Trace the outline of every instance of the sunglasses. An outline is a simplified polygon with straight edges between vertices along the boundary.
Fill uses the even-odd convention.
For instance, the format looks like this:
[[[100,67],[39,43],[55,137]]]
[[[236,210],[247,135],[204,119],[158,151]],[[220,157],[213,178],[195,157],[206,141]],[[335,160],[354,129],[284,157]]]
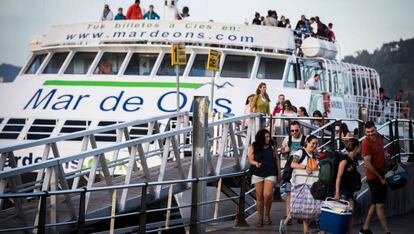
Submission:
[[[291,130],[291,132],[299,132],[299,130],[297,129],[293,129],[295,130]]]

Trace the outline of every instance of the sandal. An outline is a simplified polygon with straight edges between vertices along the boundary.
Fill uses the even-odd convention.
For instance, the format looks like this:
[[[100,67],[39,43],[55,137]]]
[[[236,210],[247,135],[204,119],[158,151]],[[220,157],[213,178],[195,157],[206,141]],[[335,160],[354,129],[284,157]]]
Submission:
[[[267,225],[271,225],[272,224],[272,220],[270,218],[266,218],[265,224]]]
[[[263,225],[263,221],[259,221],[256,225],[256,227],[262,227]]]
[[[292,218],[290,218],[287,223],[286,225],[291,226],[292,224]],[[287,219],[287,216],[286,216],[282,219],[285,220]]]

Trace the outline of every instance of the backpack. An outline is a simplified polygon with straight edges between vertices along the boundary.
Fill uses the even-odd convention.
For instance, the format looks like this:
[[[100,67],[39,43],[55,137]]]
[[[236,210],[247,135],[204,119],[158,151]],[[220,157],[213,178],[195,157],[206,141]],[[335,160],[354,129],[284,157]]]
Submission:
[[[319,172],[318,177],[321,182],[326,186],[331,192],[334,187],[335,189],[335,185],[338,168],[341,157],[342,159],[342,155],[340,152],[329,150],[328,150],[324,152],[324,156],[326,156],[319,160]]]
[[[324,200],[335,193],[335,186],[338,168],[339,164],[342,159],[346,159],[347,162],[346,169],[350,166],[354,166],[354,170],[349,174],[347,179],[342,181],[341,182],[347,191],[352,192],[359,191],[362,185],[361,180],[361,175],[357,169],[357,164],[346,156],[342,155],[340,152],[328,150],[321,154],[323,158],[319,162],[319,179],[312,185],[310,190],[313,197],[318,200]]]
[[[328,32],[329,30],[326,24],[322,23],[321,22],[322,26],[322,36],[327,38],[328,36]]]
[[[306,137],[302,134],[300,144],[302,148],[303,146],[304,148],[305,144]],[[293,136],[289,135],[288,142],[288,147],[290,148],[292,144],[292,137]]]
[[[282,179],[284,182],[288,182],[291,180],[293,169],[291,168],[291,164],[293,160],[293,155],[289,155],[289,156],[287,160],[283,170]],[[301,147],[302,153],[302,155],[299,161],[298,162],[299,164],[303,162],[307,155],[306,151],[302,148]]]
[[[349,168],[351,166],[355,167],[354,168],[350,174],[349,172],[349,176],[348,180],[342,181],[340,182],[343,183],[344,183],[344,187],[350,192],[355,192],[360,190],[362,185],[361,179],[361,175],[358,171],[357,168],[358,164],[353,161],[349,158],[345,156],[345,158],[347,161],[346,169],[347,168]]]

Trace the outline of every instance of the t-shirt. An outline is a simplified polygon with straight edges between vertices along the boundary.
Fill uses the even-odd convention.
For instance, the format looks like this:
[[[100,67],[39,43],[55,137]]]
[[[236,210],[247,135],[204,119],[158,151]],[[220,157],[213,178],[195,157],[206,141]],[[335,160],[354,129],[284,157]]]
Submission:
[[[310,89],[318,89],[318,83],[320,83],[316,81],[314,77],[311,77],[310,80],[309,78],[305,84],[305,88]]]
[[[257,176],[264,177],[272,176],[276,176],[276,170],[277,172],[276,165],[276,157],[274,151],[272,147],[268,147],[257,153],[255,153],[254,158],[257,162],[261,163],[261,167],[254,170],[253,174]]]
[[[384,144],[380,134],[376,133],[375,135],[376,139],[376,141],[371,141],[366,138],[362,143],[362,156],[364,157],[370,155],[371,157],[371,163],[378,173],[383,176],[384,174],[383,169],[385,165],[385,159]],[[365,173],[367,177],[367,180],[371,180],[377,178],[374,174],[369,171],[368,168],[365,168]]]
[[[293,162],[297,162],[298,163],[302,156],[304,151],[302,150],[297,150],[293,155]],[[306,154],[307,154],[305,158],[300,164],[301,165],[307,165],[310,158],[314,157],[314,154],[309,152],[306,150],[305,149]],[[296,170],[300,170],[305,171],[304,169],[294,169],[293,172],[291,180],[292,187],[296,185],[295,181],[294,176],[296,172]]]
[[[291,151],[289,153],[289,155],[293,155],[297,150],[301,148],[301,146],[302,136],[298,137],[300,138],[296,138],[292,137],[291,140],[292,138],[291,147],[290,145]],[[284,147],[288,146],[289,138],[289,136],[286,136],[283,141],[282,143],[282,147]]]
[[[253,112],[253,107],[256,107],[256,113],[261,113],[267,115],[265,114],[270,114],[269,103],[269,101],[265,99],[262,98],[261,95],[255,95],[252,101],[251,111]]]

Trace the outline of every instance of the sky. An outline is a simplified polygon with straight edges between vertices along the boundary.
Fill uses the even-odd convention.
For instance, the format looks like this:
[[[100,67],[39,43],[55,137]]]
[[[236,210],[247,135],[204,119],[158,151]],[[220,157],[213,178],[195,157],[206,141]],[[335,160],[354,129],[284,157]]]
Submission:
[[[356,52],[365,49],[372,52],[384,43],[414,37],[414,22],[412,18],[413,0],[299,0],[180,0],[178,4],[181,8],[187,5],[190,9],[190,19],[196,21],[205,21],[212,20],[219,22],[238,23],[242,24],[246,21],[251,22],[256,11],[266,16],[269,9],[276,10],[279,16],[284,15],[289,18],[293,28],[302,13],[309,17],[318,15],[324,24],[333,23],[336,36],[340,49],[340,56],[352,55]],[[29,41],[33,36],[45,34],[51,25],[99,21],[105,3],[109,4],[114,13],[118,7],[124,7],[124,13],[134,0],[0,0],[0,64],[5,63],[23,66],[29,54]],[[147,9],[150,4],[154,5],[157,12],[163,19],[164,11],[163,6],[164,0],[141,0],[141,7]]]

